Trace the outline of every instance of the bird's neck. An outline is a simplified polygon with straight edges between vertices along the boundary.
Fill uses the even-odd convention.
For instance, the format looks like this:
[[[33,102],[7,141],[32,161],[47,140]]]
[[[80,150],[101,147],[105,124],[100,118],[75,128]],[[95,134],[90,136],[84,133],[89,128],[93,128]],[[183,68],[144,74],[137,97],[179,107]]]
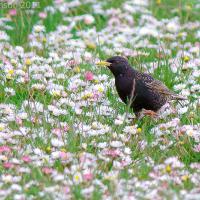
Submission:
[[[120,73],[116,73],[114,72],[113,74],[115,78],[126,77],[132,76],[133,75],[135,70],[134,71],[131,67],[127,67],[127,69]]]

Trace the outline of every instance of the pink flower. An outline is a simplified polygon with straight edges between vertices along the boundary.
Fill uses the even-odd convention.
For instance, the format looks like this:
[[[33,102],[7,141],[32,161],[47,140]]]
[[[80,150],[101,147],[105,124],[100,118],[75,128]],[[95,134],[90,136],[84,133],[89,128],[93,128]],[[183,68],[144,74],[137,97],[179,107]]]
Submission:
[[[129,163],[127,161],[123,160],[121,162],[121,166],[124,167],[128,165]]]
[[[37,118],[33,116],[32,118],[31,116],[31,122],[35,124],[35,122],[36,124],[38,119]]]
[[[6,152],[10,152],[11,150],[12,149],[8,146],[0,146],[0,153]]]
[[[90,24],[94,23],[95,19],[92,15],[86,15],[84,18],[84,22],[86,25],[90,25]]]
[[[109,156],[113,158],[115,158],[120,156],[120,151],[118,150],[113,149],[109,149],[105,151],[105,155]]]
[[[69,130],[69,126],[65,125],[63,128],[64,132],[67,132]]]
[[[26,163],[32,162],[31,161],[30,157],[25,155],[25,156],[22,157],[22,160]]]
[[[89,172],[84,174],[83,175],[83,179],[86,181],[91,181],[93,178],[93,174]]]
[[[48,15],[44,12],[40,12],[39,15],[39,16],[41,19],[45,19],[47,16]]]
[[[22,119],[18,117],[16,119],[16,123],[21,126],[22,124]]]
[[[3,63],[8,65],[11,66],[11,64],[7,58],[3,56],[0,57],[0,58],[3,62]]]
[[[200,42],[195,42],[195,46],[197,47],[200,47]]]
[[[52,173],[53,171],[53,169],[48,167],[44,167],[43,169],[42,167],[42,171],[44,174],[48,174],[47,175]]]
[[[92,81],[94,78],[94,76],[92,72],[88,71],[85,73],[85,79],[88,81]]]
[[[196,145],[195,146],[193,149],[195,152],[200,152],[200,144]]]
[[[59,128],[54,128],[52,131],[53,134],[57,135],[57,137],[61,137],[62,135],[62,130]]]
[[[62,160],[67,160],[68,156],[69,155],[65,152],[60,152],[60,154],[59,155]]]
[[[72,60],[68,60],[66,64],[66,67],[70,66],[68,67],[77,66],[79,64],[78,61],[77,61],[73,59]]]
[[[3,165],[4,168],[8,169],[13,168],[14,165],[13,164],[9,162],[5,162]]]
[[[16,9],[13,9],[9,10],[9,15],[12,16],[16,16],[17,14],[17,13]]]
[[[58,4],[62,3],[64,1],[62,0],[55,0],[55,3]]]
[[[64,193],[67,194],[70,192],[70,188],[67,186],[65,186],[64,189]]]
[[[100,93],[96,91],[94,91],[93,96],[94,101],[98,101],[102,96],[102,93]]]
[[[67,132],[69,129],[69,128],[67,125],[65,126],[61,129],[62,128],[56,128],[52,129],[52,133],[56,135],[58,136],[56,137],[60,137],[65,133],[63,132]]]

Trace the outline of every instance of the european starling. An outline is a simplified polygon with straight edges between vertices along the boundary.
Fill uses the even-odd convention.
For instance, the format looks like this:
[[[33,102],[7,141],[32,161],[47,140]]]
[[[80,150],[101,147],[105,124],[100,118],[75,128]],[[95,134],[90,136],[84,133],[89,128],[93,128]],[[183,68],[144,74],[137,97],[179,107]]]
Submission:
[[[178,95],[171,91],[160,81],[155,79],[148,74],[139,72],[131,67],[128,62],[124,57],[119,56],[115,56],[103,61],[96,64],[102,66],[107,66],[115,77],[115,85],[118,93],[121,99],[125,104],[129,104],[133,110],[137,117],[139,117],[143,109],[147,111],[145,114],[154,115],[165,103],[171,100],[185,100],[186,98]]]

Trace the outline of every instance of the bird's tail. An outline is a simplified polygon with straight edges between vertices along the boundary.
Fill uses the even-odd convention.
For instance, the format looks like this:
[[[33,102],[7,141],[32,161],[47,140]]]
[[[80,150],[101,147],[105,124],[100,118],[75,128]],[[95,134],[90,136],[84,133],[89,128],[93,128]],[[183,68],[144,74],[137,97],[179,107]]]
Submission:
[[[171,96],[172,100],[179,100],[177,101],[182,100],[187,100],[187,97],[182,96],[180,95],[174,94]]]

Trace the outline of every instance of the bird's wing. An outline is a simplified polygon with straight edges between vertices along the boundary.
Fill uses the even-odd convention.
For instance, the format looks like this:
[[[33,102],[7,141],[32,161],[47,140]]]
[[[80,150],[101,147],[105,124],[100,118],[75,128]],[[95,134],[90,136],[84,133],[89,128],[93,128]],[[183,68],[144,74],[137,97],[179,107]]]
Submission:
[[[161,81],[154,79],[151,75],[144,73],[140,73],[142,72],[135,71],[135,74],[136,80],[142,80],[146,86],[147,87],[152,91],[156,92],[163,96],[165,99],[172,100],[186,100],[187,98],[176,94],[172,91],[167,88]]]
[[[159,93],[167,96],[174,95],[174,93],[167,88],[161,81],[157,80],[153,80],[153,81],[146,83],[146,85],[149,89],[159,92]]]
[[[157,80],[154,80],[151,82],[146,83],[146,86],[153,91],[155,91],[164,96],[168,99],[175,100],[175,99],[178,100],[186,100],[187,98],[181,96],[176,94],[167,88],[168,87],[164,85],[161,81]]]
[[[156,80],[150,75],[145,73],[137,72],[136,75],[136,77],[138,80],[142,80],[147,87],[153,91],[158,91],[156,92],[167,94],[172,94],[169,92],[171,92],[161,81],[157,80]]]
[[[151,82],[155,79],[150,75],[145,73],[138,72],[140,71],[135,71],[134,74],[135,72],[135,76],[136,80],[142,80],[146,83],[147,82]]]

